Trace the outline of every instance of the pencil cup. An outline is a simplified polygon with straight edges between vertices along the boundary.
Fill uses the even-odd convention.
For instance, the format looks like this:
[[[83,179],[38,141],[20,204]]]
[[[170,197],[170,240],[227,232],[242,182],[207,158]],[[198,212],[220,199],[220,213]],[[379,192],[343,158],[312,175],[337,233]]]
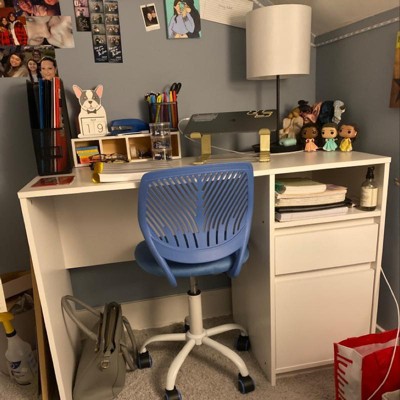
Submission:
[[[175,102],[170,102],[150,103],[148,104],[149,110],[149,119],[150,123],[165,122],[170,122],[170,129],[177,130],[179,121],[178,114],[178,108],[176,100]]]
[[[70,173],[72,169],[72,166],[66,133],[63,128],[47,128],[45,129],[32,129],[33,140],[36,162],[39,176]]]
[[[152,156],[153,160],[168,160],[172,158],[172,151],[170,129],[169,122],[159,122],[155,123],[149,123],[150,130],[151,146],[152,152]]]

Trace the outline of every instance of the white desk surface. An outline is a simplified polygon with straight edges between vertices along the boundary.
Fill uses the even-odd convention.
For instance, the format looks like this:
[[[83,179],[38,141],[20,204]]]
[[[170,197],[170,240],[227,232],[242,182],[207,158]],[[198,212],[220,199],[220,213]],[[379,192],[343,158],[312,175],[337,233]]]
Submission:
[[[74,181],[68,185],[44,187],[31,187],[40,177],[35,178],[18,192],[32,258],[32,264],[34,269],[59,391],[62,400],[72,400],[72,385],[77,358],[79,331],[62,313],[60,303],[62,296],[73,292],[68,269],[96,265],[133,260],[133,247],[142,239],[137,220],[136,210],[137,204],[137,189],[141,180],[110,183],[93,183],[91,179],[92,171],[87,167],[73,169]],[[366,165],[380,165],[381,179],[385,194],[387,189],[387,169],[390,162],[390,157],[354,152],[331,152],[319,151],[311,153],[302,152],[271,155],[271,161],[260,163],[252,152],[247,157],[221,156],[213,156],[209,162],[252,161],[259,192],[260,241],[268,241],[269,230],[274,226],[273,217],[273,204],[272,199],[275,175],[313,172],[327,174],[341,168],[351,167],[358,175],[351,182],[360,182]],[[171,168],[193,164],[194,157],[170,160]],[[99,228],[105,221],[109,221],[114,235],[98,235]],[[270,262],[269,254],[261,252],[254,257],[258,264],[268,266]],[[365,214],[350,214],[347,218],[365,218]],[[378,217],[382,211],[378,210],[367,215]],[[267,347],[263,341],[258,347]],[[382,203],[386,203],[386,197],[382,197]],[[259,249],[267,249],[264,243]],[[347,179],[348,173],[342,174]]]
[[[389,157],[358,152],[332,152],[319,151],[315,152],[303,152],[271,154],[271,162],[259,162],[256,156],[251,153],[247,157],[231,155],[225,156],[213,156],[207,163],[243,161],[252,161],[255,177],[260,176],[335,168],[343,168],[352,165],[380,164],[391,161]],[[103,183],[92,183],[91,178],[92,172],[89,167],[73,168],[72,174],[76,176],[72,184],[44,187],[31,187],[38,180],[37,176],[17,193],[20,199],[82,193],[134,189],[138,187],[140,180],[123,182]],[[195,159],[194,157],[187,157],[170,161],[171,168],[191,165]],[[156,161],[148,161],[156,164]]]

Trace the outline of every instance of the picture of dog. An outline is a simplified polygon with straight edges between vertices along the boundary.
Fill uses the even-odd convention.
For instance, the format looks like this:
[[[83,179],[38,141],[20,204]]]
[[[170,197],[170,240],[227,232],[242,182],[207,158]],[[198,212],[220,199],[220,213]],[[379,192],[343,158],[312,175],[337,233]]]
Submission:
[[[107,125],[106,112],[101,103],[101,99],[103,94],[103,85],[99,85],[93,90],[82,90],[78,85],[73,85],[73,90],[77,98],[78,98],[81,109],[80,113],[78,117],[79,122],[80,134],[77,134],[79,138],[85,137],[104,136],[108,134]]]

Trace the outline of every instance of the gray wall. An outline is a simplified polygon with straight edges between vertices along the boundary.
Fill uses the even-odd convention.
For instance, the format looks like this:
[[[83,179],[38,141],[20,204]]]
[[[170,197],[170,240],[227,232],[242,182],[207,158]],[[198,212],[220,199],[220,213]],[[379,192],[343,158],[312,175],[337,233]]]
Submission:
[[[95,64],[90,32],[75,32],[76,47],[72,49],[56,49],[60,75],[67,93],[68,110],[73,127],[78,113],[78,103],[71,90],[72,84],[78,84],[84,89],[92,88],[101,82],[104,86],[103,104],[107,112],[108,121],[129,117],[147,119],[147,112],[143,98],[145,93],[152,90],[159,91],[176,80],[183,84],[179,99],[179,118],[188,117],[194,113],[225,111],[239,111],[253,109],[275,108],[275,81],[254,82],[246,80],[245,53],[245,30],[202,20],[202,38],[189,40],[166,40],[166,24],[164,18],[164,0],[155,1],[161,24],[161,30],[146,33],[144,27],[138,1],[119,0],[123,55],[123,64]],[[0,83],[0,195],[1,202],[0,225],[0,272],[29,268],[29,254],[17,195],[17,191],[37,174],[29,123],[25,83],[24,79],[1,78]],[[71,272],[76,294],[100,305],[106,297],[122,301],[130,299],[158,296],[174,292],[165,280],[151,277],[128,263],[114,265],[111,272],[105,267],[93,267]],[[312,73],[308,76],[281,81],[281,111],[292,108],[299,98],[306,98],[313,103],[315,94],[315,49],[312,56]],[[204,282],[207,288],[230,284],[226,279],[215,278]],[[62,15],[73,15],[73,0],[61,2]],[[192,147],[183,141],[186,155],[192,151]],[[177,291],[187,291],[186,281]],[[107,294],[102,288],[107,281]],[[126,286],[121,286],[121,282],[126,282]]]
[[[85,88],[91,88],[102,82],[105,88],[103,102],[109,120],[129,117],[148,118],[142,95],[151,90],[159,91],[171,82],[178,81],[184,83],[179,98],[179,113],[181,118],[200,112],[235,111],[259,108],[275,108],[275,87],[273,81],[253,82],[245,79],[245,30],[202,20],[202,38],[190,40],[167,40],[164,19],[164,1],[155,1],[161,22],[161,30],[145,33],[138,2],[120,0],[120,15],[124,64],[94,64],[90,33],[75,32],[76,48],[56,51],[60,74],[67,92],[69,115],[73,123],[78,111],[77,102],[70,89],[73,83]],[[391,78],[393,69],[395,35],[399,25],[393,24],[312,50],[312,72],[309,77],[291,78],[281,82],[281,103],[282,113],[294,107],[301,97],[312,103],[316,100],[341,99],[347,104],[344,120],[356,122],[360,125],[360,136],[355,145],[356,150],[392,156],[391,181],[399,174],[399,110],[388,108]],[[16,191],[37,174],[34,159],[24,79],[0,79],[0,272],[29,268],[29,253]],[[114,265],[112,269],[102,266],[77,270],[72,275],[77,295],[82,297],[99,292],[103,298],[90,297],[91,302],[100,304],[106,297],[118,300],[152,297],[174,292],[163,279],[155,280],[128,263]],[[389,190],[389,199],[383,260],[383,266],[398,299],[399,295],[399,191],[391,182]],[[379,323],[387,329],[395,326],[394,306],[387,289],[383,283],[379,309]],[[347,32],[399,15],[397,10],[349,27]],[[229,284],[225,279],[206,279],[205,287],[217,287]],[[73,15],[73,2],[62,1],[61,7],[63,15]],[[103,286],[107,281],[107,291],[97,290]],[[326,40],[326,36],[320,36],[316,43]],[[187,290],[184,284],[177,291]],[[342,30],[328,37],[340,35]],[[185,145],[186,153],[192,150]]]
[[[317,38],[317,72],[316,78],[317,86],[316,98],[321,99],[333,98],[343,100],[347,107],[342,121],[357,123],[359,127],[359,135],[354,144],[355,150],[384,155],[392,157],[389,188],[383,259],[383,269],[398,300],[400,299],[399,224],[400,189],[394,185],[394,178],[400,175],[399,157],[400,153],[400,109],[389,108],[389,102],[394,61],[396,35],[399,28],[398,22],[375,29],[326,45],[318,46],[325,41],[399,16],[399,8],[345,28]],[[378,323],[386,329],[395,328],[397,324],[395,303],[384,280],[382,278],[378,316]]]

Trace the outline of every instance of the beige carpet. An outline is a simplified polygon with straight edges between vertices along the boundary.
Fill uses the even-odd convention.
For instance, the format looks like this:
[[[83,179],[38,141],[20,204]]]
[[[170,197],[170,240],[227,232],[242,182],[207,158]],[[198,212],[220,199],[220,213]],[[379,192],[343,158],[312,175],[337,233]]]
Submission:
[[[178,375],[176,385],[180,391],[184,400],[328,400],[334,399],[334,390],[333,367],[328,367],[310,372],[279,378],[276,386],[272,387],[263,374],[251,352],[239,352],[245,362],[256,385],[255,391],[244,395],[237,390],[237,370],[233,363],[212,349],[206,346],[196,346],[184,363]],[[148,348],[153,360],[153,366],[149,369],[137,370],[128,374],[125,388],[118,397],[118,400],[156,400],[163,399],[167,372],[171,362],[183,344],[178,342],[170,342],[168,343],[151,343]],[[182,324],[165,328],[135,332],[138,344],[142,343],[146,338],[155,334],[178,331],[182,332]],[[238,331],[232,331],[212,337],[233,349],[238,335]],[[205,328],[231,321],[225,317],[205,321]]]
[[[178,375],[176,385],[180,391],[184,400],[334,400],[334,392],[333,367],[328,367],[310,372],[297,373],[289,376],[279,378],[276,386],[272,387],[263,374],[251,352],[240,352],[256,385],[255,391],[245,395],[241,394],[237,389],[237,370],[233,363],[207,346],[196,346],[183,365]],[[128,373],[124,390],[118,396],[117,400],[159,400],[164,398],[164,386],[169,365],[183,344],[178,342],[154,343],[148,347],[154,362],[151,369],[136,370]],[[38,398],[32,394],[32,389],[16,385],[5,376],[0,374],[0,400],[33,400]],[[134,331],[139,345],[147,338],[155,334],[170,332],[182,332],[182,325],[176,325],[165,328],[140,331]],[[214,336],[214,338],[233,349],[239,332],[234,331]],[[228,317],[222,317],[205,321],[205,327],[214,326],[231,321]]]

